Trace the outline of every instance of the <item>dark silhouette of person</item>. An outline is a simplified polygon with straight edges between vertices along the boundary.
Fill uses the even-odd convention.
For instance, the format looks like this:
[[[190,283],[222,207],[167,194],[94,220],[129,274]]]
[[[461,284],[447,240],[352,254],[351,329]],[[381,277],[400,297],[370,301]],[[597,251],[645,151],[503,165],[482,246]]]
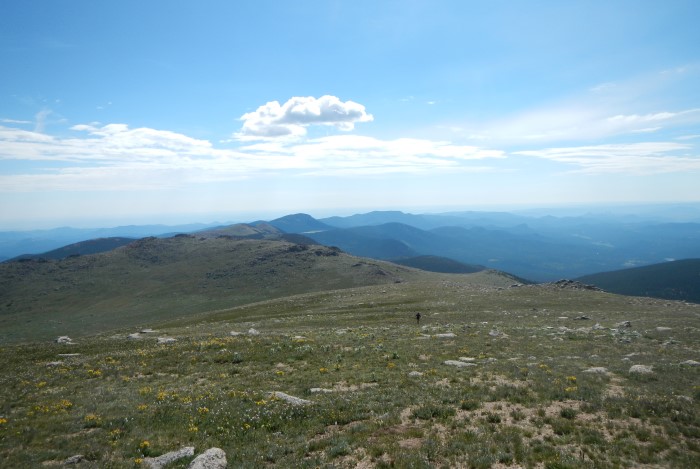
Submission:
[[[419,312],[418,313],[417,312],[415,316],[416,318],[417,324],[419,324],[420,323],[421,315]]]

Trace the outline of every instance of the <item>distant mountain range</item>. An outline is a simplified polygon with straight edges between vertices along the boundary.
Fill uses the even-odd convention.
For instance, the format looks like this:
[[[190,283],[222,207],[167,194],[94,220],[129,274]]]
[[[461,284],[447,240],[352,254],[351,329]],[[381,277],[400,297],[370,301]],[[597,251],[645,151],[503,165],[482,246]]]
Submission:
[[[288,232],[300,233],[322,244],[336,246],[352,254],[380,259],[400,261],[409,258],[428,255],[448,258],[462,263],[496,269],[535,281],[550,281],[562,278],[574,278],[589,274],[635,266],[655,264],[669,260],[700,257],[700,223],[663,223],[625,218],[619,222],[613,217],[584,216],[578,217],[528,217],[506,213],[486,212],[465,212],[442,214],[416,215],[395,212],[375,212],[347,217],[334,217],[317,220],[305,214],[296,214],[269,221],[271,225]]]
[[[700,223],[670,223],[628,216],[586,215],[571,217],[535,216],[496,212],[454,212],[442,214],[410,214],[397,211],[377,211],[353,216],[317,219],[302,213],[285,216],[274,220],[221,226],[185,225],[176,227],[152,226],[119,228],[84,231],[83,236],[97,233],[96,239],[66,246],[67,242],[43,251],[38,246],[60,243],[65,237],[76,236],[78,232],[68,228],[38,232],[0,232],[0,254],[5,256],[22,248],[23,257],[41,257],[50,259],[109,250],[140,234],[167,236],[177,233],[192,233],[197,236],[229,236],[253,239],[277,239],[304,244],[319,244],[337,247],[350,254],[418,266],[423,269],[456,272],[478,268],[499,270],[536,282],[552,281],[562,278],[576,278],[597,273],[660,263],[670,260],[700,258]]]

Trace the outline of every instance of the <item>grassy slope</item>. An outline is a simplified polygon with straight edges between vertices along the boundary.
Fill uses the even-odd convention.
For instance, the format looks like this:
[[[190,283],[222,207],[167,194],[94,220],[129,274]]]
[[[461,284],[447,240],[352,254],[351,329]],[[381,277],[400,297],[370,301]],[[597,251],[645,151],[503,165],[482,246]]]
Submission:
[[[0,400],[5,404],[0,425],[0,457],[10,468],[54,465],[77,452],[90,460],[81,467],[137,467],[140,458],[194,445],[198,452],[215,445],[226,450],[230,467],[488,467],[608,468],[627,467],[696,467],[700,452],[699,368],[681,365],[686,359],[700,360],[700,306],[549,286],[501,287],[513,283],[509,278],[485,273],[423,277],[400,283],[302,294],[151,325],[178,342],[157,346],[154,335],[138,340],[125,339],[131,330],[83,338],[75,346],[45,343],[0,347]],[[270,397],[270,391],[281,391],[313,402],[300,408]],[[476,366],[459,369],[443,363],[461,357],[470,357]],[[654,374],[641,376],[628,372],[634,364],[652,365]],[[230,331],[246,331],[254,326],[261,334],[230,336]],[[601,375],[584,371],[592,366],[607,368]],[[630,328],[617,328],[617,322],[631,320]],[[414,313],[423,313],[421,325],[415,325]],[[330,392],[313,393],[311,388],[323,388]],[[454,337],[438,338],[440,333],[453,333]],[[186,460],[170,467],[186,467]]]
[[[686,259],[647,266],[589,275],[577,280],[595,285],[605,290],[620,294],[640,296],[648,296],[667,299],[692,301],[700,304],[700,259]]]
[[[0,264],[0,343],[54,338],[58,335],[79,336],[117,327],[133,325],[299,293],[394,282],[420,274],[416,271],[391,264],[355,258],[321,246],[300,246],[288,242],[178,236],[166,239],[147,238],[107,253],[47,262],[30,261]]]

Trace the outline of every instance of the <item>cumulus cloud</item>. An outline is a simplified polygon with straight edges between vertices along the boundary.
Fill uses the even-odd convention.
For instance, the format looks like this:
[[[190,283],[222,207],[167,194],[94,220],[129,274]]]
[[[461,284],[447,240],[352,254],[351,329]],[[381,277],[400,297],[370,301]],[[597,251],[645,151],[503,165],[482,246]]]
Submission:
[[[253,112],[244,114],[241,118],[243,125],[240,131],[233,136],[242,139],[252,139],[284,137],[299,137],[306,134],[306,128],[311,125],[322,125],[333,126],[342,131],[348,131],[353,130],[355,123],[373,121],[373,116],[367,113],[364,106],[351,100],[343,102],[335,96],[326,95],[319,98],[311,97],[293,97],[283,104],[276,101],[270,101]]]

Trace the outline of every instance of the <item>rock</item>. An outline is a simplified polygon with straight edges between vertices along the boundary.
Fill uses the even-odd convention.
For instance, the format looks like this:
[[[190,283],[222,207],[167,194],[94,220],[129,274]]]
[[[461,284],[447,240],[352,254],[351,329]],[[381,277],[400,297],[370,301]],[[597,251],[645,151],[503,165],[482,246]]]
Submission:
[[[68,465],[77,464],[85,460],[85,458],[82,454],[79,454],[69,457],[65,460],[63,462],[64,465]]]
[[[64,364],[64,362],[62,361],[53,361],[51,362],[46,363],[47,368],[48,367],[51,367],[60,366]]]
[[[699,362],[692,360],[687,360],[685,361],[680,363],[680,365],[693,366],[700,366],[700,362]]]
[[[578,320],[590,320],[590,317],[585,315],[582,315],[575,318],[573,319]]]
[[[278,391],[274,391],[270,393],[272,397],[283,400],[295,406],[312,404],[312,401],[307,400],[289,395],[285,393]]]
[[[494,337],[498,337],[502,335],[503,334],[499,331],[494,329],[494,330],[489,331],[489,336]]]
[[[236,337],[234,336],[238,336],[242,335],[242,333],[237,331],[232,331],[231,330],[230,335]]]
[[[82,355],[79,353],[68,353],[64,354],[58,354],[59,357],[76,357]]]
[[[155,333],[156,331],[152,329],[148,328],[144,329],[143,329],[139,332],[142,333],[146,334],[149,333]]]
[[[310,391],[312,393],[330,393],[335,392],[331,389],[323,388],[314,387],[316,388],[310,388],[309,392]]]
[[[412,371],[407,375],[410,377],[420,377],[424,374],[418,371]]]
[[[135,333],[133,333],[128,335],[127,338],[132,340],[141,339],[141,336],[139,332]]]
[[[666,332],[672,330],[670,327],[666,327],[661,326],[657,327],[656,326],[656,331],[661,332]]]
[[[260,332],[257,330],[253,328],[250,328],[247,333],[250,335],[255,336],[260,335]]]
[[[604,327],[599,324],[601,323],[597,323],[590,329],[595,330],[601,330],[605,329]]]
[[[465,362],[475,362],[476,360],[476,358],[470,357],[459,357],[459,360]]]
[[[188,467],[188,469],[225,469],[227,466],[226,454],[221,448],[210,448],[195,458]]]
[[[643,365],[634,365],[629,369],[629,373],[642,374],[652,374],[653,372],[652,368],[651,366]]]
[[[169,344],[173,343],[177,341],[177,339],[168,337],[160,337],[157,339],[157,343],[160,344]]]
[[[74,343],[70,337],[66,336],[59,336],[55,341],[56,343],[61,344],[72,344]]]
[[[436,334],[432,337],[439,338],[453,338],[457,336],[455,334],[450,332],[451,333],[446,333]]]
[[[457,360],[447,360],[443,363],[446,365],[460,367],[469,367],[478,366],[474,363],[471,363]]]
[[[591,367],[583,371],[584,373],[603,374],[607,374],[608,370],[604,367]]]
[[[194,447],[184,447],[179,450],[170,452],[157,457],[146,457],[143,461],[143,465],[151,469],[159,469],[173,462],[186,457],[190,457],[194,455]]]
[[[621,328],[631,328],[631,322],[629,321],[624,321],[622,322],[618,323],[614,326],[616,327]]]

